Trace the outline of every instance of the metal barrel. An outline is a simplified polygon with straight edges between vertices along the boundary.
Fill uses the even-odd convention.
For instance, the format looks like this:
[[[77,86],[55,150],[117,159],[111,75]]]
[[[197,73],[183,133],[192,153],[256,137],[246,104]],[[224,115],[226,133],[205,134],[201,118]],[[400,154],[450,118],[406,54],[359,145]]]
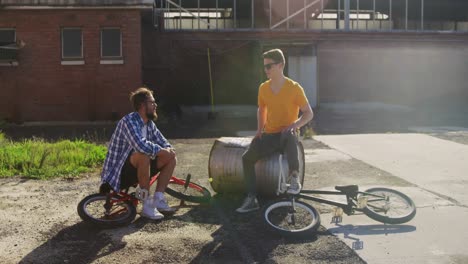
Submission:
[[[210,152],[209,163],[209,174],[211,186],[216,193],[243,193],[246,191],[244,179],[242,160],[242,156],[250,144],[252,138],[228,137],[224,137],[216,139]],[[280,153],[275,153],[270,156],[258,161],[255,166],[256,176],[256,186],[258,194],[264,196],[275,196],[278,184],[280,166],[279,165],[279,157]],[[304,150],[302,145],[299,141],[298,147],[299,169],[300,180],[303,184],[304,174]],[[283,155],[282,161],[283,165],[283,171],[287,177],[289,169],[286,155]]]

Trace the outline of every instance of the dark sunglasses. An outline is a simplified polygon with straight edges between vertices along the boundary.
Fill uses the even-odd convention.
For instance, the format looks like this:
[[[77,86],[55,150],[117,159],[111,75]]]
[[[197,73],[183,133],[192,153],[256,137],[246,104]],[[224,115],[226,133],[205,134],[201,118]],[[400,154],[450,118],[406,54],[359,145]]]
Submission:
[[[265,64],[264,67],[266,70],[270,70],[272,66],[281,63],[279,62],[272,62],[274,63]]]
[[[148,100],[147,99],[146,103],[150,103],[152,105],[157,105],[156,101]]]

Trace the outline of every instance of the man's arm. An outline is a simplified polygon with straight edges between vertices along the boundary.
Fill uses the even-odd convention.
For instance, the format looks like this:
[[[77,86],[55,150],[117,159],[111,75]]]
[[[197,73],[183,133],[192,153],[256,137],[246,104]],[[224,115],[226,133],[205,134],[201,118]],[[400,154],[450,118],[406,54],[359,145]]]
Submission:
[[[123,133],[128,142],[132,147],[134,149],[138,152],[143,153],[147,155],[152,156],[156,155],[161,149],[159,145],[152,142],[148,140],[143,138],[141,131],[138,127],[136,121],[129,119],[125,119],[123,125]]]
[[[172,148],[172,146],[169,142],[163,135],[157,127],[155,125],[155,131],[156,143],[164,148]]]
[[[264,127],[266,123],[267,110],[266,106],[259,106],[257,112],[257,131],[255,137],[261,137]]]
[[[310,121],[312,120],[314,115],[311,107],[309,103],[307,103],[301,107],[300,108],[302,115],[292,124],[283,130],[282,132],[285,132],[295,130],[300,128],[305,125]]]
[[[301,112],[303,113],[300,118],[296,121],[297,123],[297,127],[298,129],[305,125],[312,120],[314,116],[313,111],[309,103],[306,104],[300,108]]]
[[[157,154],[158,158],[169,159],[175,158],[176,155],[175,150],[169,142],[163,135],[159,129],[154,125],[154,133],[156,140],[156,145],[157,143],[160,147],[161,145],[161,149]]]

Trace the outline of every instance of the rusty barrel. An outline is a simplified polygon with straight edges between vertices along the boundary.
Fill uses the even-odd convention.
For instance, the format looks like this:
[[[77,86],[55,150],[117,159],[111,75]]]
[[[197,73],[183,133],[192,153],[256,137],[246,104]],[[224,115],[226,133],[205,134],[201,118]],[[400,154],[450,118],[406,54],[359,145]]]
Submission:
[[[238,137],[223,137],[216,140],[215,141],[210,152],[209,161],[209,174],[211,186],[216,193],[243,193],[246,191],[244,179],[242,160],[242,155],[246,150],[250,144],[252,138]],[[278,183],[280,166],[279,165],[279,153],[276,153],[257,162],[255,166],[256,176],[256,185],[258,194],[264,196],[275,196]],[[299,142],[298,147],[299,169],[300,181],[303,182],[304,176],[304,152],[302,144]],[[286,155],[283,155],[282,163],[285,175],[288,175],[288,164]]]

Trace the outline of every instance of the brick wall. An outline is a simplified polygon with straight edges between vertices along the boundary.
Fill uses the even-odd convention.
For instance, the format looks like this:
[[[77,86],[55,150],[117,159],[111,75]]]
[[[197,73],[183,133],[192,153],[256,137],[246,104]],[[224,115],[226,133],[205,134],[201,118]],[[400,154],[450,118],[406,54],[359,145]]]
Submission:
[[[119,117],[132,110],[128,98],[129,92],[141,85],[141,23],[140,10],[103,10],[0,10],[0,28],[15,28],[17,40],[23,40],[27,45],[20,51],[18,60],[19,66],[14,67],[0,66],[0,118],[6,118],[17,122],[32,121],[74,121],[107,120],[111,119],[113,111]],[[124,64],[118,65],[100,65],[100,31],[101,27],[121,27],[122,39],[122,52]],[[83,45],[84,65],[61,65],[61,27],[81,27],[83,36]]]

